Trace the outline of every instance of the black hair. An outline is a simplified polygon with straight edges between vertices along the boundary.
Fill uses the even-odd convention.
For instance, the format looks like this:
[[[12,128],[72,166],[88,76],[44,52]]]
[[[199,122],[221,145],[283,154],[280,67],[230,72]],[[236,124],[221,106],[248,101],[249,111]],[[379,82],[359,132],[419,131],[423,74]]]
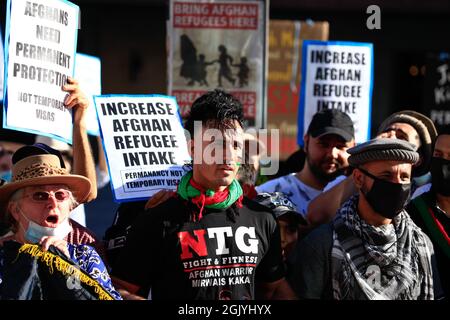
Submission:
[[[440,126],[438,132],[438,136],[443,135],[450,135],[450,124],[448,124]]]
[[[191,135],[193,138],[194,130],[194,121],[201,121],[203,125],[207,125],[220,130],[229,129],[234,129],[235,125],[234,120],[238,121],[241,127],[243,127],[244,114],[242,105],[240,101],[230,94],[220,89],[216,89],[206,93],[195,100],[189,113],[186,119],[184,127]]]

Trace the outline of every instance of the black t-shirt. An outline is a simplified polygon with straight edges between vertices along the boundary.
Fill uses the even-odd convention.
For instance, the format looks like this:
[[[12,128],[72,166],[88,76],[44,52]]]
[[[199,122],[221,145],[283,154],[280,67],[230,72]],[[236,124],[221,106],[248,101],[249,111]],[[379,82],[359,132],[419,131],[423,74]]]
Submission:
[[[279,230],[274,216],[265,207],[245,198],[241,209],[233,206],[225,210],[204,209],[203,218],[197,222],[190,221],[190,211],[199,209],[192,204],[174,196],[156,208],[148,210],[138,217],[129,232],[126,244],[112,272],[114,276],[141,287],[140,294],[146,296],[149,288],[152,288],[152,299],[206,299],[210,300],[225,299],[241,300],[254,298],[255,278],[263,282],[272,282],[280,279],[285,275],[282,261]]]
[[[317,227],[313,230],[304,238],[299,241],[290,259],[290,272],[287,280],[300,299],[321,299],[328,300],[333,299],[331,277],[331,253],[333,242],[333,227],[331,222]]]

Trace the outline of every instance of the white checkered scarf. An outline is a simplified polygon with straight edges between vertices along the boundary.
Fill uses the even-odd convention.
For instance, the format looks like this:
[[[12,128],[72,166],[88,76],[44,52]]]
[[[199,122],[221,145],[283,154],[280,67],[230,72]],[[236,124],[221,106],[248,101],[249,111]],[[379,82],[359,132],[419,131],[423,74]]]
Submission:
[[[431,251],[424,235],[412,221],[408,214],[404,211],[394,218],[392,224],[376,227],[368,224],[357,215],[358,194],[348,200],[339,210],[333,222],[333,242],[331,263],[333,295],[335,299],[382,300],[394,300],[433,299],[433,283],[431,267]]]

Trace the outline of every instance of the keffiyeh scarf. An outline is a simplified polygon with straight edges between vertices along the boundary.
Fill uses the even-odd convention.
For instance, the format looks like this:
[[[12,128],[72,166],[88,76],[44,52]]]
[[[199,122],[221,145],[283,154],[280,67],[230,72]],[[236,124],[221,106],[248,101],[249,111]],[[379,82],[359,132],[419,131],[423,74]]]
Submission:
[[[382,300],[390,300],[433,299],[433,284],[431,266],[431,256],[429,244],[421,231],[412,221],[408,214],[404,211],[394,218],[391,224],[376,227],[368,224],[360,218],[357,212],[358,195],[354,195],[339,210],[333,222],[333,242],[331,263],[333,295],[335,299]]]
[[[222,191],[215,192],[209,189],[207,190],[194,181],[192,177],[193,175],[192,171],[188,171],[181,179],[177,189],[178,195],[185,200],[187,200],[198,206],[200,212],[195,212],[191,218],[194,221],[198,221],[202,219],[203,210],[204,208],[221,209],[225,209],[236,203],[237,207],[242,207],[243,191],[238,181],[235,178],[229,187]]]

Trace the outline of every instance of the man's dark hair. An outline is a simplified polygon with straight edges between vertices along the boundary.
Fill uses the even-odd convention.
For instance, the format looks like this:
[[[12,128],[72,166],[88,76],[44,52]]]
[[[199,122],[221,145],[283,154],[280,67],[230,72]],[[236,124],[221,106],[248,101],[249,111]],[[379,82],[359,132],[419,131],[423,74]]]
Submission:
[[[443,126],[439,127],[438,134],[438,136],[443,135],[450,135],[450,124],[445,124],[447,125],[441,125]]]
[[[194,131],[194,121],[202,121],[202,124],[210,127],[219,129],[220,130],[231,129],[235,128],[234,120],[237,120],[243,128],[243,117],[244,119],[243,108],[241,102],[229,93],[219,89],[215,89],[206,93],[195,100],[185,122],[185,128],[193,137]]]

